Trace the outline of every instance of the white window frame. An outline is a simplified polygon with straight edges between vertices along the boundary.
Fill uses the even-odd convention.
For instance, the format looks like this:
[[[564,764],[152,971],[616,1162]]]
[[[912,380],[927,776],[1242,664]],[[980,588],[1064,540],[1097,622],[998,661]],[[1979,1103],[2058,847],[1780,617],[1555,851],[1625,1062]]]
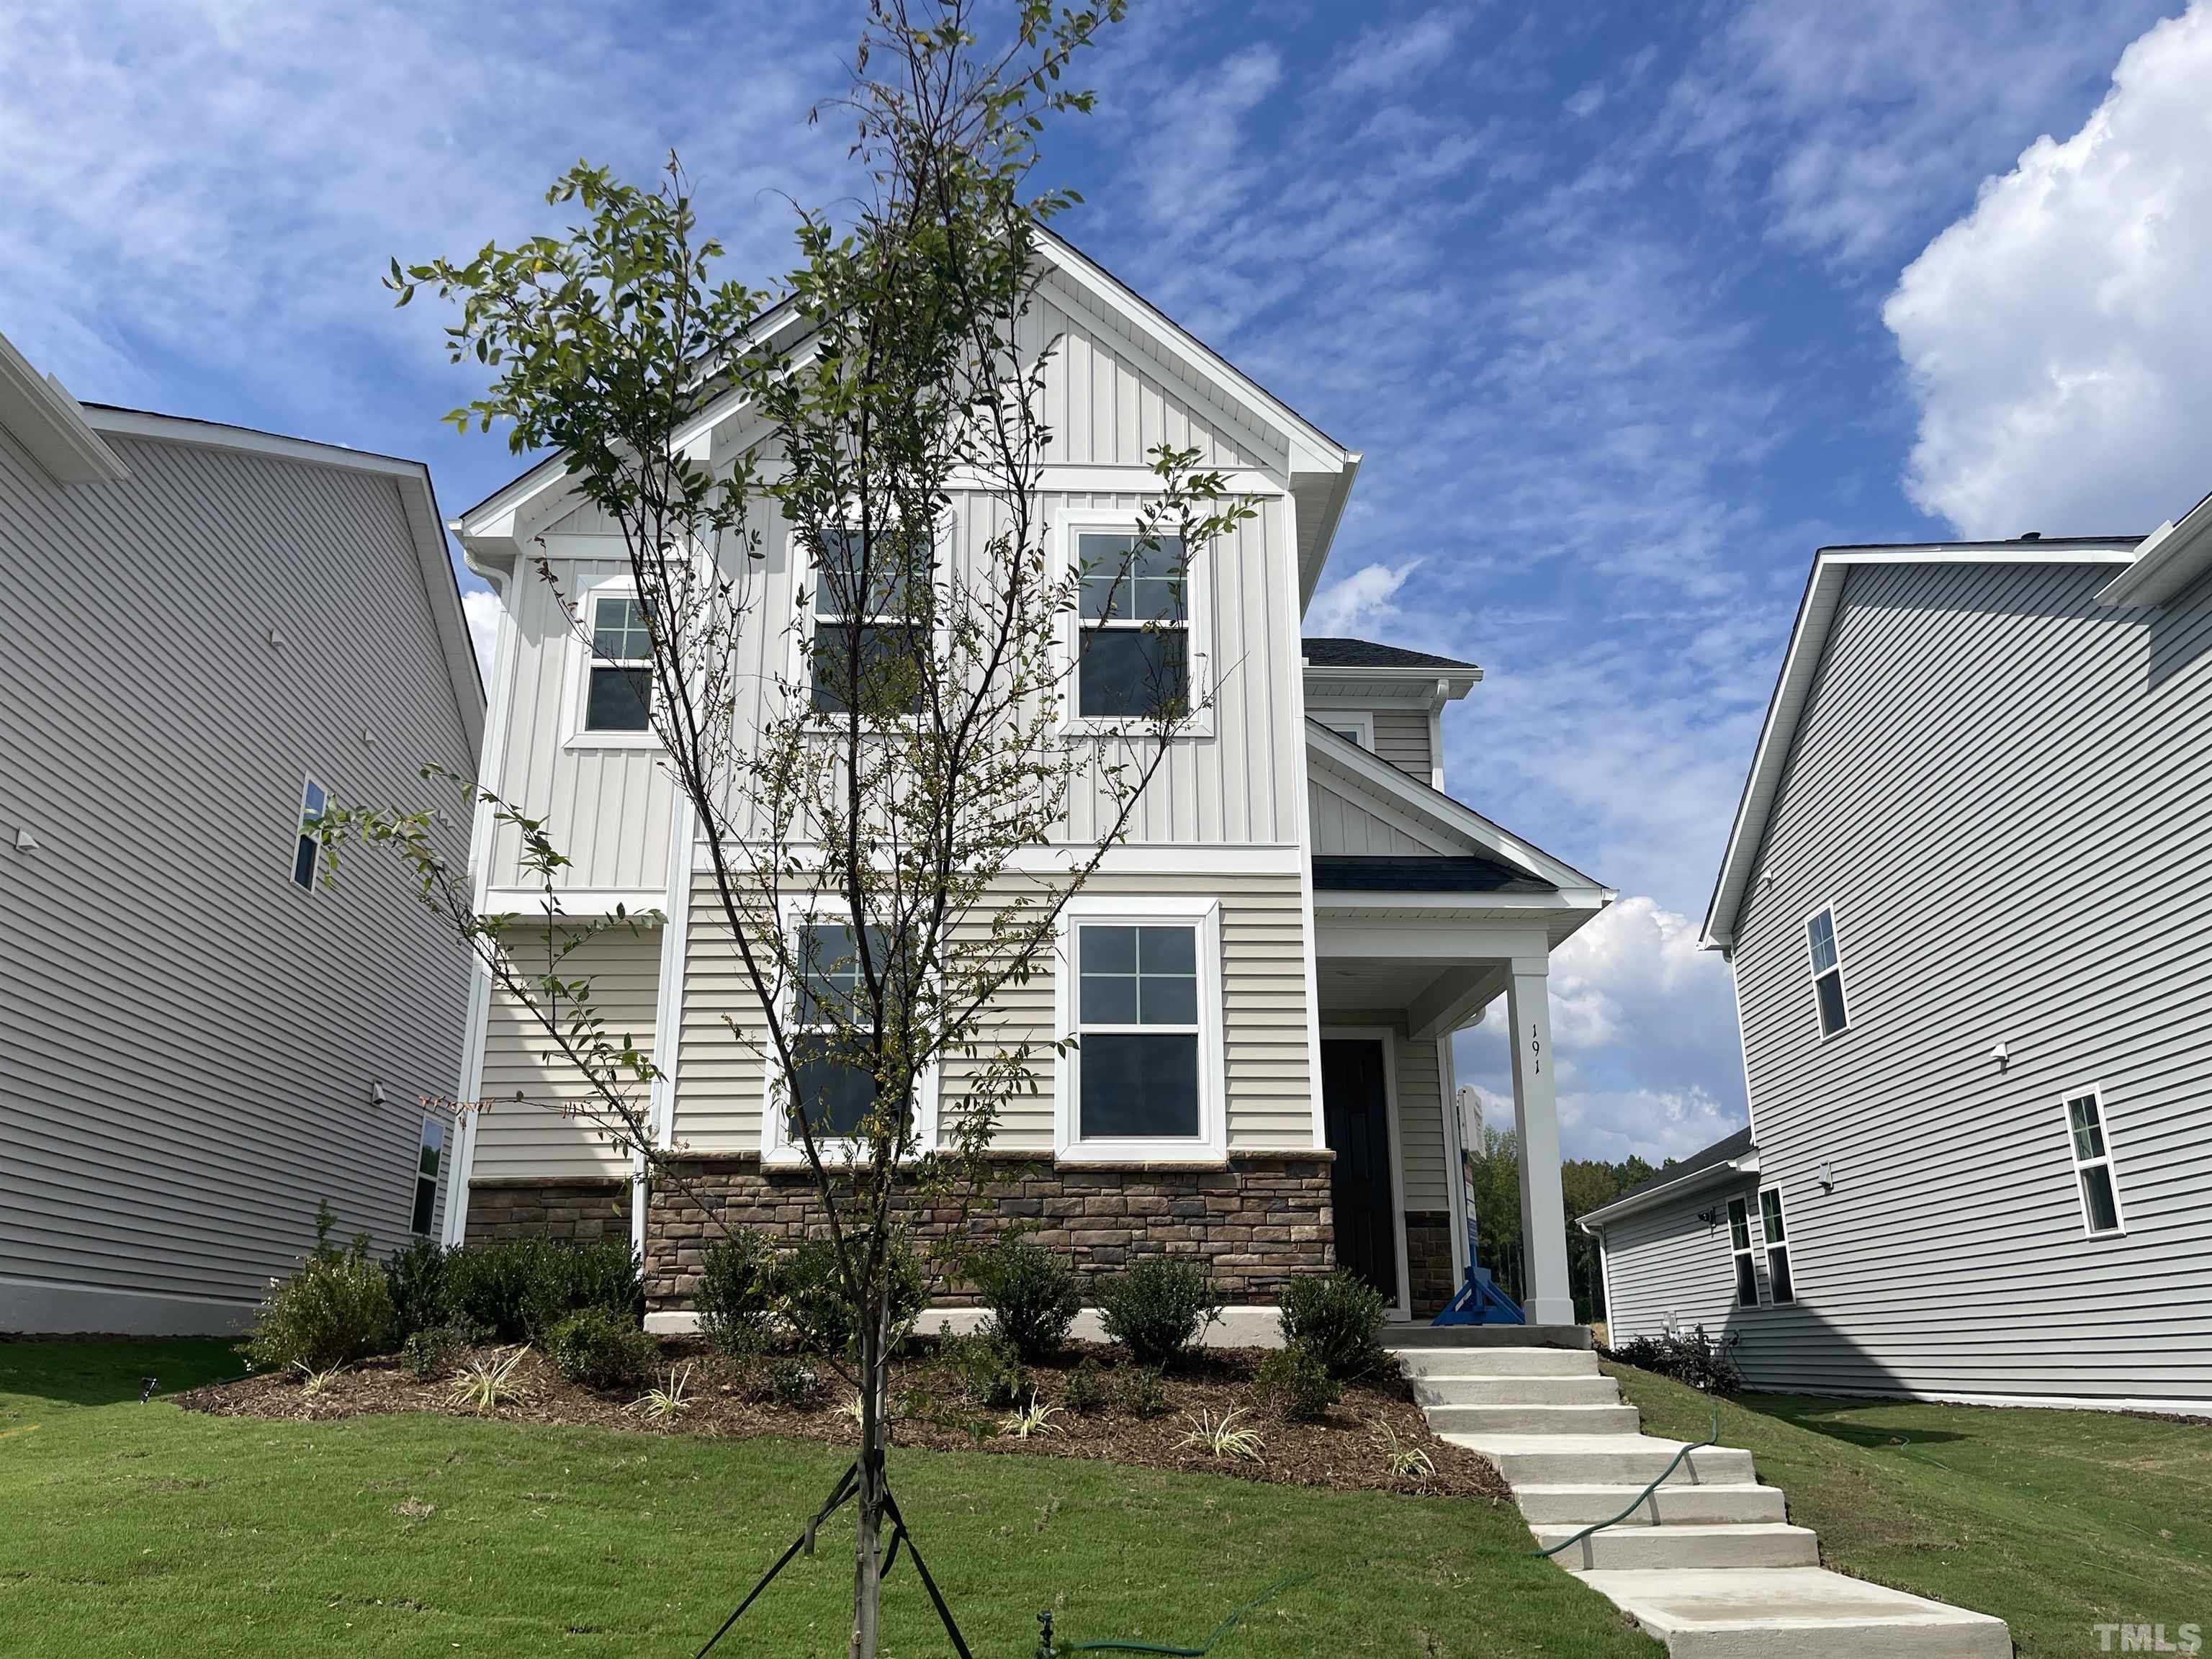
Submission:
[[[1731,1308],[1749,1309],[1761,1306],[1757,1262],[1757,1236],[1753,1231],[1754,1210],[1752,1200],[1739,1196],[1725,1200],[1724,1223],[1729,1231],[1731,1271]],[[1735,1229],[1735,1212],[1743,1210],[1745,1221],[1744,1246],[1736,1246]],[[1741,1265],[1750,1265],[1752,1299],[1746,1301],[1742,1294]]]
[[[1754,1244],[1765,1263],[1764,1304],[1772,1306],[1784,1306],[1795,1304],[1795,1258],[1788,1230],[1786,1205],[1779,1187],[1770,1186],[1759,1188]],[[1772,1261],[1778,1251],[1789,1259],[1788,1273],[1791,1292],[1786,1297],[1778,1293]],[[1765,1228],[1765,1205],[1771,1195],[1783,1234],[1778,1241],[1768,1239]]]
[[[843,729],[845,722],[842,713],[817,711],[812,705],[813,653],[817,624],[842,619],[818,617],[814,609],[817,574],[803,534],[797,526],[790,526],[785,532],[785,560],[789,571],[792,613],[798,624],[788,630],[791,641],[786,676],[801,700],[800,714],[806,730],[831,733]],[[936,532],[948,560],[958,545],[951,533],[955,521],[949,510],[939,520]],[[932,650],[941,650],[946,640],[943,624],[930,629]],[[882,720],[862,721],[863,732],[887,729]],[[862,625],[884,620],[880,616],[860,618]],[[807,604],[799,607],[796,597],[804,589]]]
[[[581,629],[570,628],[567,684],[564,694],[564,750],[656,749],[661,747],[660,737],[650,725],[641,731],[587,730],[586,721],[591,670],[598,662],[592,647],[597,604],[605,599],[638,599],[638,591],[634,581],[626,576],[602,580],[584,587],[578,596],[577,609]]]
[[[1342,736],[1346,726],[1355,729],[1351,740],[1367,751],[1375,753],[1376,743],[1373,710],[1364,708],[1322,708],[1309,707],[1307,716]]]
[[[1187,695],[1192,713],[1176,727],[1176,738],[1209,738],[1214,735],[1212,667],[1214,636],[1211,571],[1199,553],[1191,553],[1185,574]],[[1134,718],[1088,717],[1080,714],[1082,635],[1088,626],[1080,617],[1080,604],[1070,607],[1061,620],[1060,647],[1071,671],[1064,685],[1062,726],[1071,734],[1103,737],[1140,736],[1152,729],[1151,722]],[[1056,516],[1057,558],[1063,580],[1073,580],[1079,568],[1079,538],[1082,533],[1141,534],[1139,513],[1130,510],[1065,509]]]
[[[2125,1236],[2128,1231],[2116,1151],[2101,1085],[2094,1083],[2065,1091],[2059,1105],[2071,1174],[2084,1236],[2091,1239],[2109,1239]],[[2087,1169],[2104,1167],[2112,1192],[2116,1224],[2112,1229],[2099,1230],[2093,1224],[2082,1174]],[[2074,1101],[2086,1098],[2095,1103],[2102,1155],[2081,1158],[2075,1142],[2071,1109]]]
[[[432,1237],[439,1232],[438,1201],[441,1190],[445,1187],[448,1162],[452,1155],[456,1126],[441,1112],[424,1112],[418,1133],[412,1180],[410,1187],[410,1233],[416,1237]],[[440,1130],[437,1174],[426,1177],[422,1172],[421,1161],[428,1133],[434,1123]],[[421,1203],[422,1188],[427,1179],[431,1189],[428,1212],[423,1226],[417,1228],[412,1225],[414,1210]]]
[[[330,810],[331,791],[317,780],[312,772],[303,772],[296,818],[291,863],[287,872],[287,881],[295,890],[312,896],[318,888],[322,870],[322,848],[318,843],[310,868],[308,879],[304,884],[297,879],[298,857],[301,843],[310,839],[307,828],[308,818],[307,803],[310,791],[320,791],[325,803],[317,816]]]
[[[1054,1148],[1057,1161],[1066,1164],[1112,1164],[1138,1162],[1226,1162],[1224,1041],[1223,1023],[1220,905],[1217,898],[1194,896],[1116,896],[1079,895],[1063,908],[1058,924],[1054,1029],[1060,1039],[1080,1036],[1077,928],[1087,923],[1191,927],[1195,930],[1199,1045],[1199,1134],[1194,1137],[1120,1137],[1085,1139],[1079,1134],[1079,1054],[1059,1053],[1054,1064]]]
[[[1852,1030],[1853,1019],[1845,957],[1841,942],[1842,930],[1833,902],[1825,902],[1806,915],[1800,924],[1800,933],[1809,971],[1812,1007],[1816,1031],[1823,1042],[1844,1036]],[[1835,973],[1844,1011],[1843,1023],[1832,1031],[1827,1030],[1820,1012],[1819,981],[1829,971]],[[1824,913],[1828,918],[1831,935],[1837,960],[1832,971],[1820,969],[1813,954],[1811,926]]]
[[[784,1104],[788,1083],[772,1046],[764,1042],[761,1143],[763,1167],[806,1168],[805,1145],[791,1134]],[[850,926],[850,906],[837,895],[825,894],[787,896],[778,908],[784,939],[790,940],[796,928],[813,922]],[[918,1152],[926,1152],[939,1147],[939,1068],[934,1060],[916,1077],[915,1111]],[[816,1142],[826,1162],[832,1162],[862,1146],[860,1137],[820,1136]],[[787,1031],[796,1031],[799,986],[796,976],[780,991],[779,1006]]]

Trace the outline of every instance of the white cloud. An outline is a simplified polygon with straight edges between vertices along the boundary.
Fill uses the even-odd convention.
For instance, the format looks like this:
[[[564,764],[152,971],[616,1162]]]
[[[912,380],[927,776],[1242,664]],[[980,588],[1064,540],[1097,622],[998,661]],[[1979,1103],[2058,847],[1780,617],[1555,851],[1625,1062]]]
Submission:
[[[1462,15],[1446,9],[1426,12],[1407,23],[1395,22],[1367,31],[1345,48],[1339,65],[1328,80],[1331,89],[1340,93],[1369,93],[1401,88],[1409,81],[1448,62],[1462,21]]]
[[[1359,635],[1364,632],[1386,630],[1400,615],[1393,599],[1420,562],[1417,558],[1395,567],[1377,563],[1366,565],[1322,588],[1315,596],[1303,624],[1307,634],[1319,636]]]
[[[1905,362],[1921,416],[1908,481],[1913,501],[1971,536],[2146,532],[2212,488],[2212,311],[2204,296],[2212,256],[2212,8],[2202,4],[2148,31],[2121,56],[2108,95],[2077,133],[2063,142],[2039,138],[1905,270],[1882,313]]]
[[[465,614],[482,678],[489,690],[492,674],[498,625],[503,609],[496,595],[487,587],[465,592],[462,596]]]
[[[1607,96],[1605,86],[1600,82],[1591,82],[1580,88],[1564,101],[1564,107],[1570,115],[1578,119],[1587,118],[1602,107]]]

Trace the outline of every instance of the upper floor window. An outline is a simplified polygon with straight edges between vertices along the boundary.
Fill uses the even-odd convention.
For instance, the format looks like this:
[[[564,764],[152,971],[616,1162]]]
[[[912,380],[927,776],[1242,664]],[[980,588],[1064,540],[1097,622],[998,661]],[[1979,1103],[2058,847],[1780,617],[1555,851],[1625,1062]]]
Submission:
[[[447,1130],[441,1117],[426,1114],[422,1123],[410,1228],[414,1233],[420,1235],[431,1231],[436,1203],[440,1170]]]
[[[327,792],[310,775],[304,782],[296,835],[292,880],[303,890],[313,890],[322,848],[317,823],[328,805]]]
[[[927,641],[916,577],[927,581],[926,553],[893,533],[866,538],[856,529],[835,532],[826,538],[816,562],[810,678],[811,706],[817,714],[843,714],[852,710],[855,689],[861,714],[869,717],[908,714],[920,706],[923,696]]]
[[[1778,1189],[1769,1188],[1759,1194],[1762,1237],[1766,1260],[1770,1300],[1776,1304],[1786,1304],[1794,1302],[1794,1286],[1791,1276],[1783,1200]]]
[[[1062,1063],[1061,1155],[1106,1157],[1218,1155],[1224,1148],[1219,1079],[1221,1069],[1218,907],[1212,900],[1126,900],[1103,898],[1073,900],[1063,945],[1061,1030],[1076,1042]]]
[[[590,600],[591,661],[581,726],[586,732],[642,732],[649,730],[652,695],[652,644],[644,605],[635,595],[600,593]]]
[[[1755,1307],[1758,1303],[1758,1283],[1747,1200],[1737,1197],[1728,1201],[1728,1213],[1735,1284],[1735,1306],[1741,1308]]]
[[[1844,981],[1832,907],[1825,907],[1810,918],[1807,924],[1808,948],[1820,1022],[1823,1036],[1832,1036],[1846,1030],[1848,1017]]]
[[[1136,720],[1181,717],[1190,702],[1190,620],[1185,554],[1179,537],[1160,535],[1148,543],[1134,532],[1080,532],[1074,537],[1081,588],[1077,713],[1085,719]]]
[[[1315,709],[1309,711],[1310,717],[1327,728],[1361,748],[1372,751],[1376,747],[1372,712],[1364,710]]]
[[[2100,1094],[2093,1090],[2069,1098],[2064,1103],[2071,1151],[2085,1230],[2093,1236],[2124,1231],[2115,1170],[2103,1121]]]

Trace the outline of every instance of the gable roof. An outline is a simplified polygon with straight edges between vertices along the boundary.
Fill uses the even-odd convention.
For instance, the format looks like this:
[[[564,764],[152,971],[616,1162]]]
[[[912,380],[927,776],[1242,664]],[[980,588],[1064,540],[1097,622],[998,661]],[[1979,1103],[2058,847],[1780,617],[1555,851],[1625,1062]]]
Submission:
[[[1705,1186],[1722,1183],[1725,1179],[1757,1174],[1757,1148],[1748,1125],[1685,1158],[1674,1162],[1611,1201],[1580,1218],[1579,1225],[1585,1231],[1678,1197],[1685,1197]]]
[[[1399,668],[1471,671],[1480,678],[1480,669],[1474,664],[1376,642],[1343,637],[1307,637],[1302,641],[1306,664],[1309,668]]]
[[[42,376],[3,334],[0,334],[0,429],[8,432],[53,480],[63,486],[124,480],[128,470],[86,419],[84,410],[58,379],[50,374]]]
[[[1699,940],[1702,949],[1727,949],[1734,945],[1735,926],[1794,744],[1796,728],[1817,679],[1830,630],[1852,567],[1870,564],[2130,564],[2144,543],[2141,537],[2021,538],[2010,541],[1826,546],[1816,552],[1731,828]]]
[[[1315,888],[1335,891],[1555,892],[1558,884],[1483,855],[1382,855],[1316,854],[1311,861]]]

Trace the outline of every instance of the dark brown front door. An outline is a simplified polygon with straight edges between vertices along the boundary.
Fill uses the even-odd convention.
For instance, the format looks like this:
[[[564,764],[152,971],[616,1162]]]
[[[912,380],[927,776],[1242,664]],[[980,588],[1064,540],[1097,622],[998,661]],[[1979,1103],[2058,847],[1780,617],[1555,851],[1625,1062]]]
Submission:
[[[1321,1045],[1326,1143],[1335,1155],[1331,1173],[1336,1261],[1372,1285],[1394,1304],[1398,1299],[1395,1231],[1383,1052],[1381,1042],[1371,1039],[1325,1039]]]

